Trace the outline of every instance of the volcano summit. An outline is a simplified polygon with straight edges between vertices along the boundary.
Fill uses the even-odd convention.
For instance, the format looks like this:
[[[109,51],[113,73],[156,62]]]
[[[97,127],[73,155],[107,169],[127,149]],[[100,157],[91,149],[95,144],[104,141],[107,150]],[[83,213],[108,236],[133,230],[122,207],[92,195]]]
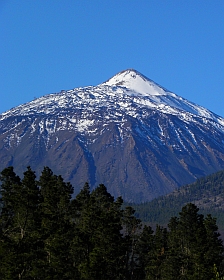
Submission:
[[[119,73],[107,81],[97,86],[84,87],[47,95],[12,109],[0,115],[0,170],[12,164],[19,175],[25,171],[28,165],[39,173],[45,166],[49,166],[55,174],[61,174],[64,179],[72,183],[76,194],[87,180],[93,188],[100,183],[106,184],[109,192],[115,196],[121,195],[125,200],[137,202],[150,200],[160,195],[168,193],[180,186],[192,182],[198,178],[220,170],[224,168],[224,119],[208,110],[189,101],[167,90],[132,68]]]

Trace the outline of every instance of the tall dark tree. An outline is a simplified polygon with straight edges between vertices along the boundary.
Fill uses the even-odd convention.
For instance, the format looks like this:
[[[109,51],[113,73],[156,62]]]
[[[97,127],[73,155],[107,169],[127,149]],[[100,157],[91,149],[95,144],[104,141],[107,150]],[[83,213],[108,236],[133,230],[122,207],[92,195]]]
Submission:
[[[205,220],[203,215],[198,213],[200,209],[195,205],[190,203],[183,207],[179,215],[179,218],[175,217],[171,218],[169,225],[170,232],[169,233],[168,244],[169,248],[166,260],[165,259],[163,272],[165,279],[177,279],[184,276],[187,279],[206,279],[211,280],[214,276],[214,265],[219,266],[223,258],[222,254],[223,250],[222,242],[217,231],[216,221],[209,215]]]
[[[190,203],[183,207],[180,213],[179,228],[180,241],[180,245],[182,253],[182,258],[181,275],[186,276],[190,279],[207,279],[205,267],[204,260],[204,255],[206,251],[205,241],[206,239],[206,233],[204,225],[204,219],[203,215],[198,213],[200,209],[195,205]]]
[[[141,229],[142,225],[140,219],[138,219],[134,216],[135,212],[135,210],[131,207],[129,206],[124,209],[122,216],[122,223],[123,241],[125,245],[125,269],[126,273],[125,275],[125,279],[129,279],[132,280],[137,279],[138,275],[138,266],[137,262],[138,256],[138,239]]]
[[[166,252],[166,258],[165,258],[163,263],[161,272],[162,276],[162,279],[173,280],[173,279],[177,279],[180,277],[180,273],[182,265],[183,254],[181,245],[180,244],[180,237],[181,233],[178,228],[179,224],[179,218],[175,217],[172,217],[169,222],[168,227],[170,231],[168,233],[167,243],[168,249]]]
[[[24,176],[22,182],[20,179],[14,172],[12,166],[2,171],[1,178],[2,186],[1,184],[2,204],[3,206],[0,220],[1,222],[1,240],[5,249],[3,260],[4,265],[1,268],[6,271],[3,274],[2,279],[31,279],[28,277],[34,277],[36,273],[36,264],[40,257],[39,252],[41,247],[39,230],[40,226],[39,211],[39,203],[40,195],[36,180],[35,174],[29,166],[26,172],[24,172]]]
[[[153,233],[154,233],[151,227],[145,225],[142,231],[139,235],[137,241],[137,248],[136,246],[137,252],[137,257],[135,261],[136,263],[136,268],[135,272],[136,276],[135,279],[146,279],[147,274],[147,269],[148,265],[152,262],[152,252],[154,249],[154,237]]]
[[[123,261],[121,225],[121,217],[122,213],[121,208],[122,201],[119,197],[115,202],[113,197],[108,193],[106,188],[103,184],[99,185],[90,195],[88,183],[86,184],[77,197],[75,203],[78,208],[78,217],[76,225],[76,233],[73,240],[75,262],[79,268],[80,279],[123,279]]]
[[[70,245],[70,241],[72,237],[72,225],[70,217],[71,209],[71,194],[73,193],[73,189],[70,183],[65,183],[61,176],[54,175],[51,169],[47,167],[45,167],[40,177],[39,184],[41,188],[42,201],[40,205],[41,209],[40,213],[42,218],[41,228],[42,232],[42,239],[44,243],[44,250],[45,256],[42,261],[42,268],[43,279],[71,279],[71,275],[73,274],[73,268],[72,259],[70,255],[71,246]]]
[[[167,242],[168,236],[167,229],[157,225],[154,236],[153,237],[153,243],[152,250],[149,251],[148,255],[149,261],[147,266],[146,267],[146,279],[152,280],[151,279],[157,280],[162,279],[162,270],[164,261],[166,257],[167,249]]]
[[[102,183],[91,192],[87,182],[75,199],[71,199],[73,189],[70,183],[64,182],[61,176],[55,176],[50,168],[45,167],[38,182],[34,173],[29,166],[24,173],[22,180],[15,173],[12,167],[8,167],[0,173],[1,187],[0,236],[0,280],[22,279],[26,280],[34,279],[97,280],[151,280],[173,280],[177,279],[202,280],[221,279],[223,275],[220,269],[223,259],[223,246],[215,219],[210,214],[205,217],[199,213],[199,208],[195,205],[190,203],[183,207],[178,217],[172,217],[168,225],[168,230],[158,225],[154,233],[150,226],[142,226],[141,221],[135,217],[135,210],[131,207],[122,208],[123,201],[121,197],[114,199]]]
[[[206,269],[206,271],[207,275],[211,275],[212,277],[214,270],[214,265],[219,268],[222,263],[223,259],[223,255],[224,251],[222,239],[220,238],[220,234],[218,231],[218,227],[216,223],[216,218],[214,218],[209,214],[204,220],[204,224],[206,232],[206,241],[205,239],[206,246],[204,256],[204,262]]]
[[[2,208],[0,220],[0,253],[1,260],[0,267],[0,271],[1,279],[14,279],[18,278],[17,272],[16,257],[16,251],[17,243],[14,237],[15,227],[14,218],[16,214],[17,204],[18,206],[19,200],[18,193],[21,189],[21,181],[19,177],[15,173],[12,167],[8,167],[1,172],[0,181],[1,179],[1,200]]]
[[[16,258],[21,260],[20,266],[22,270],[21,279],[27,279],[34,278],[38,277],[38,265],[39,261],[42,257],[43,251],[42,252],[43,245],[41,241],[41,231],[40,233],[41,220],[39,212],[40,210],[40,191],[36,180],[36,176],[34,171],[32,171],[30,167],[28,167],[21,182],[22,187],[20,197],[20,204],[17,210],[17,216],[16,221],[19,227],[19,241],[18,248],[20,251],[20,256]]]

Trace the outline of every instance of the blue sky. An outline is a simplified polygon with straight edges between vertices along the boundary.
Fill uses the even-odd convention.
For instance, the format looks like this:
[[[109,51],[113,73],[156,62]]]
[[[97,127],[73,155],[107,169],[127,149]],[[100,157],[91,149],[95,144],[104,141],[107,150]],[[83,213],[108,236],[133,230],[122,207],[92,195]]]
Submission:
[[[133,68],[173,92],[189,100],[205,107],[224,118],[224,91],[223,87],[224,77],[224,0],[95,0],[0,0],[0,98],[0,113],[16,106],[32,100],[43,95],[82,86],[96,85],[106,80],[122,70],[129,68]]]

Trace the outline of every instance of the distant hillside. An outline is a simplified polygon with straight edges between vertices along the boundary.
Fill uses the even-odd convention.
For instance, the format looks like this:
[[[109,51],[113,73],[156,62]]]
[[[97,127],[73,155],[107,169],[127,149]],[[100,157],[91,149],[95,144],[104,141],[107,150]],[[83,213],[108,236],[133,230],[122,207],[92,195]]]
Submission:
[[[181,211],[182,207],[188,203],[193,203],[199,207],[202,214],[206,215],[210,213],[212,216],[217,218],[217,223],[219,227],[220,231],[224,231],[224,170],[197,180],[195,183],[184,186],[165,196],[162,196],[149,202],[144,203],[140,204],[132,204],[132,205],[136,211],[136,216],[145,222],[153,224],[157,223],[161,225],[166,225],[169,221],[172,216],[178,216],[179,212]]]

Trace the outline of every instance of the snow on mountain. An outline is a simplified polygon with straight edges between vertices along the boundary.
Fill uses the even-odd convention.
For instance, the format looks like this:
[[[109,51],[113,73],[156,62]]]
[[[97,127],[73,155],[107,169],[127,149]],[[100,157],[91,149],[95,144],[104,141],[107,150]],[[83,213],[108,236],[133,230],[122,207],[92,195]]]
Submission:
[[[65,179],[74,182],[80,187],[85,181],[89,181],[93,186],[97,183],[105,183],[114,195],[121,195],[128,200],[132,200],[135,194],[138,201],[143,201],[168,192],[181,185],[191,182],[202,175],[206,175],[224,168],[224,119],[208,110],[185,99],[169,91],[133,69],[128,69],[117,74],[107,81],[96,86],[83,87],[46,95],[40,98],[14,108],[0,115],[0,168],[10,165],[15,165],[21,173],[23,168],[29,165],[40,170],[43,165],[53,166],[55,171],[63,174]],[[69,165],[66,169],[63,165]],[[113,186],[117,186],[115,191]]]
[[[162,87],[135,70],[130,69],[130,70],[123,71],[119,73],[101,85],[118,86],[125,87],[128,91],[127,94],[145,97],[157,105],[156,109],[160,110],[166,113],[168,111],[163,110],[164,106],[170,106],[171,108],[175,108],[184,111],[203,117],[207,117],[215,120],[224,125],[223,119],[215,116],[208,110],[204,108],[186,100],[186,99],[182,98]],[[151,106],[153,107],[152,103],[148,103],[149,107]],[[177,111],[174,110],[173,113]]]
[[[167,95],[168,93],[166,89],[161,87],[151,80],[144,76],[139,72],[135,70],[129,69],[131,70],[126,70],[119,73],[114,76],[110,79],[101,85],[116,86],[121,86],[133,91],[132,95],[140,95],[146,96],[153,95],[157,96],[158,95]]]
[[[11,127],[5,127],[4,131],[12,130],[24,120],[18,117],[30,117],[35,115],[36,117],[47,118],[46,121],[41,121],[38,126],[32,123],[32,131],[39,129],[40,134],[47,134],[47,140],[50,134],[53,134],[58,131],[65,130],[76,131],[84,135],[95,136],[101,132],[99,128],[102,123],[106,127],[112,122],[118,123],[120,131],[124,132],[123,125],[127,122],[127,118],[130,117],[143,121],[148,119],[153,112],[161,113],[170,116],[176,116],[185,123],[186,130],[190,123],[195,123],[200,127],[202,123],[208,127],[211,126],[223,133],[224,131],[224,119],[216,115],[210,111],[183,98],[165,89],[135,70],[130,69],[119,73],[107,81],[97,86],[89,86],[47,95],[22,105],[16,107],[0,115],[0,122],[11,117],[17,117],[13,122]],[[21,136],[11,135],[9,139],[17,138],[19,144]],[[160,134],[163,140],[165,130],[161,128]],[[194,132],[190,132],[193,138]]]
[[[47,95],[22,105],[16,107],[0,115],[0,120],[3,120],[9,116],[18,115],[45,114],[50,115],[64,109],[72,108],[80,109],[87,108],[91,111],[97,110],[97,108],[105,106],[107,107],[108,111],[119,108],[120,111],[135,117],[142,117],[142,115],[138,113],[137,107],[152,109],[167,114],[179,115],[183,119],[187,121],[194,115],[204,118],[205,123],[207,119],[213,121],[216,126],[224,126],[224,119],[216,115],[210,111],[183,98],[165,89],[136,71],[137,70],[130,70],[122,71],[110,79],[108,81],[97,86],[90,86],[82,88],[75,88],[75,89]]]

